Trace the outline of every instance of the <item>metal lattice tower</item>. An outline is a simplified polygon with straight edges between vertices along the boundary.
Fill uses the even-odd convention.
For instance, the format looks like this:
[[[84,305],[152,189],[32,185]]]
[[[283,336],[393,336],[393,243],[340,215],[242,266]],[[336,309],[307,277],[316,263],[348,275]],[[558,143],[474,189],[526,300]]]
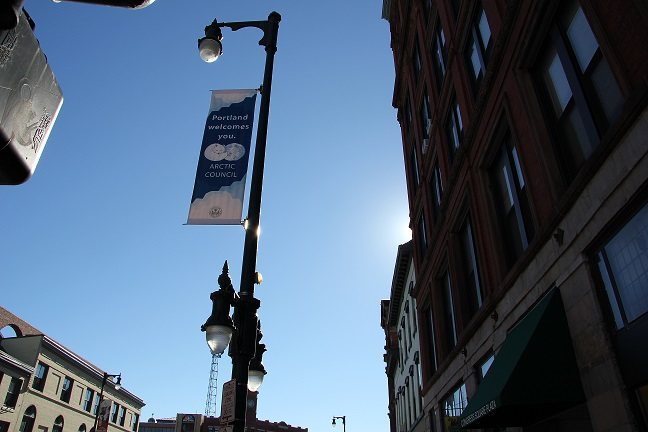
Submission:
[[[218,361],[222,354],[213,354],[212,358],[210,375],[208,387],[207,397],[205,409],[205,416],[217,416],[216,411],[217,390],[218,370]]]

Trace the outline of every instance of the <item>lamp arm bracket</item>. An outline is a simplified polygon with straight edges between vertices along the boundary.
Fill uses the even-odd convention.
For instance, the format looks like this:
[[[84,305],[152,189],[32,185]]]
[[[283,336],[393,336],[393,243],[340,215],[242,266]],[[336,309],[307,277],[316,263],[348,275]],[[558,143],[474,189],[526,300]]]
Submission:
[[[234,31],[236,31],[242,28],[251,27],[255,27],[261,29],[264,33],[263,38],[259,41],[259,45],[267,47],[274,47],[276,50],[276,40],[278,24],[281,19],[281,15],[276,12],[272,12],[268,17],[268,20],[260,21],[230,22],[220,23],[215,20],[211,26],[223,27],[227,27]]]
[[[268,46],[271,40],[269,33],[269,21],[250,21],[248,22],[242,22],[220,23],[217,25],[220,27],[229,27],[232,31],[236,31],[243,28],[250,27],[255,27],[261,29],[264,33],[263,38],[259,41],[259,45],[264,46]]]

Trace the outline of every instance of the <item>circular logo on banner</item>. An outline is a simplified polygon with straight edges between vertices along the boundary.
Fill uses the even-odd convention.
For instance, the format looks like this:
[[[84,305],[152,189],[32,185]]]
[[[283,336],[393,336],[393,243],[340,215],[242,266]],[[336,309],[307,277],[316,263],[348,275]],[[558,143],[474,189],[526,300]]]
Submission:
[[[226,153],[225,159],[229,161],[235,161],[240,159],[244,156],[246,151],[244,146],[238,143],[233,143],[227,145],[225,149]]]
[[[212,218],[217,218],[221,216],[223,211],[221,207],[216,206],[212,208],[211,208],[209,213]]]
[[[212,161],[218,161],[222,160],[226,158],[228,153],[225,146],[221,144],[217,143],[213,143],[205,149],[204,156],[208,159]]]

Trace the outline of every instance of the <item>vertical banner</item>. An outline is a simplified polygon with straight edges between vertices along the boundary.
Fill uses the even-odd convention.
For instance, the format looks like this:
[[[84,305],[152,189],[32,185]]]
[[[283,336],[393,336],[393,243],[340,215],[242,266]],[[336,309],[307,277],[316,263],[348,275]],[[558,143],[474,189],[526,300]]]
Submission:
[[[206,123],[196,175],[193,194],[187,224],[206,225],[220,224],[222,225],[241,224],[242,218],[245,185],[252,133],[257,89],[251,90],[216,90],[212,91],[210,108]]]
[[[106,432],[107,430],[112,402],[110,399],[103,398],[100,403],[98,410],[97,425],[96,432]]]

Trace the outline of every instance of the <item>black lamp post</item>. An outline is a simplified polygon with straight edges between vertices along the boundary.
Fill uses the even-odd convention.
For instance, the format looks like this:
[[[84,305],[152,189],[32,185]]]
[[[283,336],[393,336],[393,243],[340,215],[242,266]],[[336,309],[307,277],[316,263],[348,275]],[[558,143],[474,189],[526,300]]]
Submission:
[[[236,396],[234,432],[244,432],[247,393],[249,384],[258,386],[266,372],[261,362],[261,358],[266,346],[259,343],[261,336],[257,313],[260,303],[254,296],[254,285],[261,282],[260,274],[256,270],[263,176],[274,56],[277,49],[276,43],[279,24],[281,17],[277,12],[272,12],[265,21],[259,21],[220,23],[216,20],[205,28],[205,37],[200,39],[198,43],[201,57],[208,62],[214,62],[222,52],[222,27],[229,27],[234,31],[247,27],[255,27],[261,29],[264,34],[258,45],[265,46],[266,58],[263,82],[261,89],[261,99],[247,217],[245,225],[246,231],[239,294],[234,293],[226,262],[218,281],[221,289],[210,296],[213,302],[213,313],[202,328],[207,334],[208,343],[213,354],[220,353],[212,347],[218,347],[221,354],[228,343],[223,344],[228,334],[232,337],[229,354],[232,358],[232,378],[236,380]],[[230,305],[234,307],[233,322],[228,321]],[[218,343],[214,343],[218,339],[222,340]],[[253,383],[249,382],[251,376]]]
[[[342,420],[343,428],[343,432],[345,432],[346,416],[333,416],[332,425],[334,428],[336,425],[336,419],[340,419]]]
[[[106,383],[109,379],[118,378],[114,386],[115,390],[119,390],[121,387],[121,374],[109,374],[104,372],[100,391],[99,400],[99,405],[97,406],[97,410],[95,414],[94,425],[92,432],[97,432],[98,416],[99,418],[101,403],[103,399],[104,388]]]

